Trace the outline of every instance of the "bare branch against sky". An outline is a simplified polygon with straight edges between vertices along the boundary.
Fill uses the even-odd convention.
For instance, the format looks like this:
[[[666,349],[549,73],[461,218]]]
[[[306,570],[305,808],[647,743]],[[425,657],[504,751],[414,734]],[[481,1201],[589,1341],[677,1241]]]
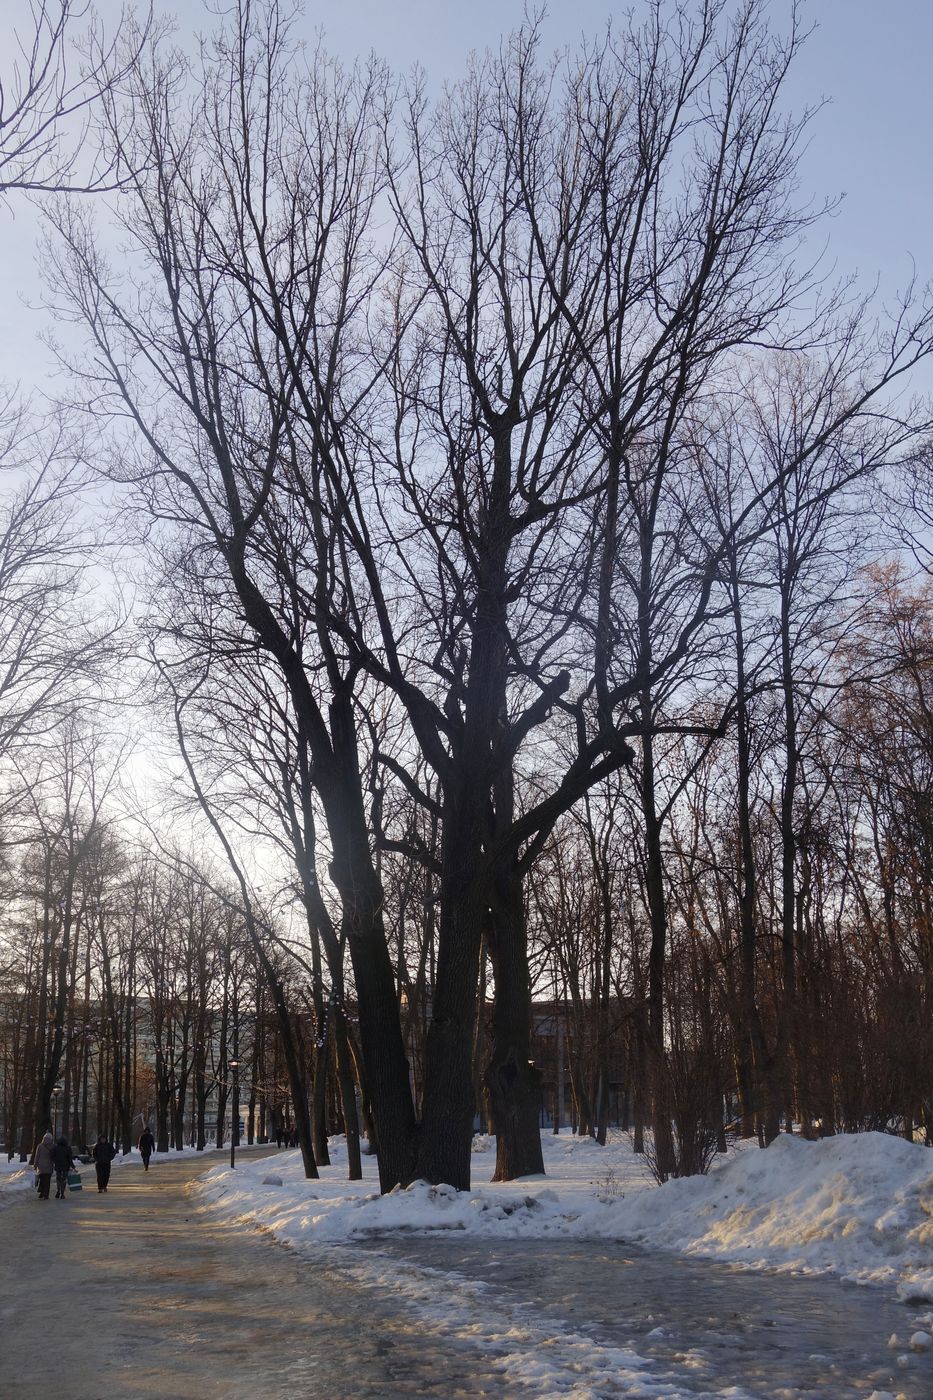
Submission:
[[[790,77],[788,92],[800,107],[824,98],[828,101],[811,128],[809,147],[800,167],[803,191],[816,197],[845,195],[836,217],[819,231],[818,252],[827,238],[827,264],[893,290],[909,281],[913,258],[922,266],[933,216],[933,177],[927,152],[933,105],[927,65],[933,42],[933,7],[906,0],[892,0],[883,6],[868,0],[811,0],[802,11],[815,28]],[[346,61],[371,48],[399,72],[421,64],[434,84],[460,75],[469,50],[495,46],[501,33],[522,21],[524,0],[476,0],[468,6],[451,0],[408,0],[390,7],[377,0],[348,0],[338,7],[307,3],[301,27],[309,39],[321,31],[329,48]],[[15,212],[3,211],[3,265],[0,282],[0,381],[19,381],[25,389],[45,383],[53,362],[38,337],[48,318],[29,307],[40,301],[41,285],[35,249],[38,215],[21,200]],[[574,4],[552,3],[544,28],[545,42],[558,47],[599,31],[617,8],[606,0],[580,0]],[[174,15],[182,43],[208,25],[199,0],[158,1],[155,19]],[[9,4],[0,13],[0,46],[9,54],[15,29],[25,5]],[[119,0],[101,0],[95,7],[106,30],[111,29],[122,11]],[[790,0],[771,0],[775,23],[787,20]]]

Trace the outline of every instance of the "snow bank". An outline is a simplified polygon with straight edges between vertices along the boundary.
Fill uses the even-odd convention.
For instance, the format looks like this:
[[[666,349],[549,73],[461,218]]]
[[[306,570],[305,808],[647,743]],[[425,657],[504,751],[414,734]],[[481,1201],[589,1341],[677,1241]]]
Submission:
[[[616,1223],[623,1235],[666,1248],[739,1262],[751,1267],[831,1274],[856,1282],[897,1283],[901,1298],[933,1298],[933,1151],[885,1134],[840,1135],[813,1143],[783,1135],[765,1151],[745,1152],[705,1178],[679,1180],[620,1205]]]
[[[366,1161],[364,1182],[346,1182],[344,1146],[334,1142],[332,1166],[322,1169],[320,1181],[304,1181],[298,1152],[275,1154],[275,1171],[282,1185],[262,1184],[271,1160],[244,1162],[234,1172],[218,1165],[195,1186],[204,1201],[233,1218],[259,1223],[294,1245],[342,1241],[389,1232],[453,1230],[488,1236],[626,1239],[648,1246],[737,1262],[747,1267],[829,1274],[856,1282],[895,1284],[901,1299],[933,1299],[933,1151],[892,1136],[862,1133],[812,1142],[784,1135],[763,1152],[754,1147],[719,1159],[709,1175],[652,1187],[643,1164],[623,1138],[603,1148],[588,1139],[543,1137],[547,1177],[506,1184],[479,1184],[469,1193],[421,1182],[379,1197],[372,1158]],[[482,1157],[491,1145],[481,1138],[475,1144],[474,1177],[492,1174]]]
[[[19,1162],[17,1158],[8,1161],[5,1156],[0,1161],[0,1209],[4,1205],[9,1204],[18,1199],[23,1191],[34,1188],[35,1177],[32,1168],[25,1164]]]

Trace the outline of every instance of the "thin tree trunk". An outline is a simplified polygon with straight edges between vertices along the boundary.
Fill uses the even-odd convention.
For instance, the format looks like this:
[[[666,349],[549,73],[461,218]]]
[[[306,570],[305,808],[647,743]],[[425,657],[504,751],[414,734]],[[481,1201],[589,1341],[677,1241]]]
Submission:
[[[356,1101],[355,1084],[344,1010],[340,1007],[334,1019],[335,1043],[340,1093],[347,1147],[349,1180],[358,1180],[362,1178],[360,1135]]]

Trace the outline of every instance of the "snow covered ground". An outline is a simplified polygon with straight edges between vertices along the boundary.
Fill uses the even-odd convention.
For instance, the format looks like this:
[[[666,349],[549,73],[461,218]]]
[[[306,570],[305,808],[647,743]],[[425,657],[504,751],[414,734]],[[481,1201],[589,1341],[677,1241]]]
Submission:
[[[546,1177],[492,1185],[493,1143],[480,1137],[475,1141],[473,1188],[469,1193],[419,1182],[382,1198],[377,1194],[375,1161],[364,1159],[364,1182],[347,1183],[343,1143],[332,1143],[332,1163],[317,1182],[304,1180],[297,1150],[257,1161],[243,1158],[235,1173],[222,1164],[211,1169],[196,1187],[203,1201],[229,1216],[262,1225],[292,1244],[338,1243],[389,1232],[461,1231],[487,1237],[560,1238],[636,1241],[650,1247],[735,1262],[749,1268],[831,1275],[854,1282],[893,1285],[902,1301],[933,1300],[933,1150],[882,1134],[842,1135],[813,1143],[784,1135],[763,1152],[755,1146],[718,1159],[709,1175],[655,1186],[624,1136],[602,1148],[590,1139],[544,1136]]]

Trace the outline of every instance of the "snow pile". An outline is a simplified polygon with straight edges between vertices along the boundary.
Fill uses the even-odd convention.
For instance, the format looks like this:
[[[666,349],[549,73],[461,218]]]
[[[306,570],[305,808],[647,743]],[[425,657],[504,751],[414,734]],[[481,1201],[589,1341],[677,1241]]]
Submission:
[[[901,1299],[933,1299],[933,1151],[887,1135],[865,1133],[810,1142],[784,1135],[763,1152],[754,1147],[719,1160],[709,1175],[652,1187],[642,1161],[623,1138],[603,1148],[587,1139],[544,1137],[546,1176],[505,1184],[478,1184],[470,1193],[420,1182],[380,1197],[374,1161],[365,1160],[366,1181],[349,1184],[343,1177],[346,1152],[335,1142],[332,1166],[322,1169],[320,1181],[305,1181],[298,1152],[276,1154],[275,1167],[283,1186],[263,1185],[270,1161],[243,1161],[235,1173],[218,1165],[194,1188],[228,1217],[259,1223],[293,1244],[346,1241],[387,1232],[452,1230],[490,1236],[626,1239],[649,1246],[738,1262],[747,1267],[830,1274],[860,1282],[896,1284]],[[492,1174],[493,1163],[481,1153],[474,1157],[474,1176]]]
[[[751,1267],[834,1274],[858,1282],[897,1282],[901,1298],[933,1299],[933,1151],[889,1135],[873,1133],[835,1137],[813,1142],[782,1135],[765,1151],[744,1152],[705,1178],[679,1180],[620,1205],[616,1223],[621,1234],[657,1246],[740,1262]]]
[[[28,1189],[34,1189],[35,1176],[32,1168],[15,1158],[8,1161],[4,1156],[0,1161],[0,1208],[20,1198],[21,1193]]]

